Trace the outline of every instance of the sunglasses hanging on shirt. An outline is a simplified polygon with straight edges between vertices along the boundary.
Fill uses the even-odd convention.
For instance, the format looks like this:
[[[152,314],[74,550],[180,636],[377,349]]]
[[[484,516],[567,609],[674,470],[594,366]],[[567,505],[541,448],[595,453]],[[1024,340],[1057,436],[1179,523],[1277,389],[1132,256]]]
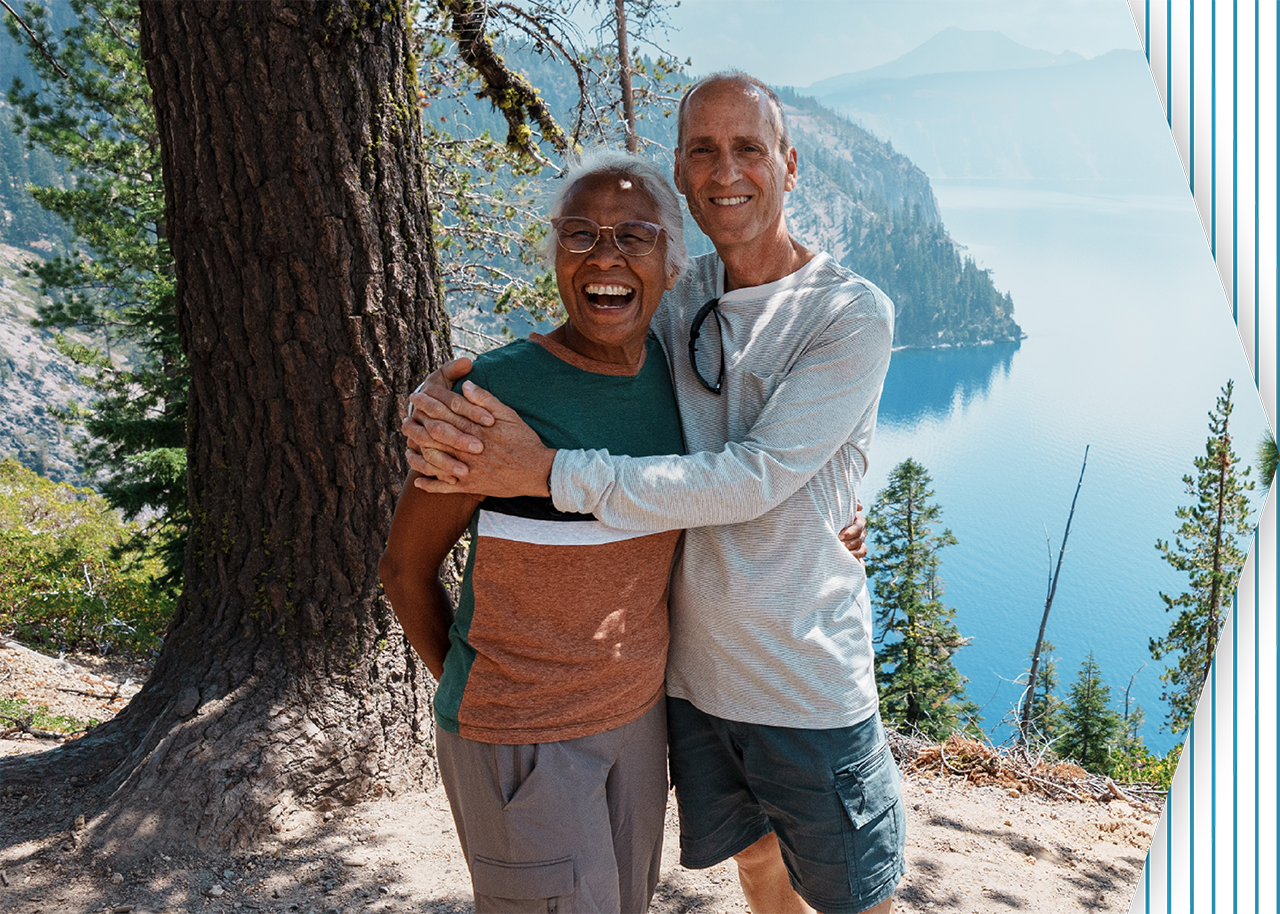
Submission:
[[[704,388],[713,394],[720,395],[724,374],[723,330],[722,320],[718,310],[719,298],[712,298],[699,309],[692,322],[689,339],[689,353],[692,369]],[[715,383],[710,383],[699,370],[697,358],[697,342],[702,327],[709,313],[715,315],[720,344],[719,365]]]

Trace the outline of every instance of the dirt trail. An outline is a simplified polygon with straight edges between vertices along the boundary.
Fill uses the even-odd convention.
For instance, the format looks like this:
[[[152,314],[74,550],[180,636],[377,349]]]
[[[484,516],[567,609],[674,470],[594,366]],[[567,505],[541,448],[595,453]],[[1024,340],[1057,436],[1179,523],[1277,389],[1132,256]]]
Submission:
[[[472,911],[469,881],[442,791],[391,797],[324,814],[300,813],[278,840],[250,855],[157,854],[143,866],[121,867],[78,841],[74,810],[48,808],[36,792],[11,791],[0,784],[0,910],[17,914],[188,912],[227,914],[244,911],[314,914],[393,911],[462,914]],[[981,787],[915,772],[903,779],[908,819],[908,874],[895,896],[896,912],[1041,912],[1128,911],[1159,811],[1123,803],[1060,801],[992,786]],[[131,670],[96,663],[94,669],[0,644],[0,699],[20,697],[64,715],[107,719],[137,685],[125,682]],[[673,801],[669,805],[663,875],[651,912],[746,912],[732,863],[695,872],[678,867],[676,822]],[[0,720],[0,756],[39,751],[57,744],[22,734]],[[34,826],[53,820],[56,831]]]

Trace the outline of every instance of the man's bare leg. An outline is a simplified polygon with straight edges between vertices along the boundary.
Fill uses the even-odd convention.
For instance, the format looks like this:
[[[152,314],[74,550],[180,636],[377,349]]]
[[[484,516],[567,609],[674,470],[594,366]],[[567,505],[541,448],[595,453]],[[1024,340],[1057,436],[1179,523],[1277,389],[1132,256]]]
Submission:
[[[814,914],[812,910],[791,886],[775,833],[770,832],[749,847],[734,856],[742,889],[752,914]]]
[[[814,914],[813,910],[795,891],[790,882],[775,834],[771,832],[735,856],[741,887],[752,914]],[[892,897],[867,910],[862,914],[892,914]]]

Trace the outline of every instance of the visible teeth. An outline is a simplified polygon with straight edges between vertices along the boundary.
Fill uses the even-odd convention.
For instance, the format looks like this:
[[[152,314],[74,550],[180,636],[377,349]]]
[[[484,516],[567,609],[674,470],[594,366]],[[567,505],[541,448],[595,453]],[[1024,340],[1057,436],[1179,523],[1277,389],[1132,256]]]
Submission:
[[[589,295],[622,296],[628,296],[632,294],[633,290],[627,286],[617,285],[589,284],[585,288],[585,292]]]
[[[724,206],[735,205],[747,202],[750,198],[747,196],[737,196],[735,197],[728,197],[712,198],[713,204]]]

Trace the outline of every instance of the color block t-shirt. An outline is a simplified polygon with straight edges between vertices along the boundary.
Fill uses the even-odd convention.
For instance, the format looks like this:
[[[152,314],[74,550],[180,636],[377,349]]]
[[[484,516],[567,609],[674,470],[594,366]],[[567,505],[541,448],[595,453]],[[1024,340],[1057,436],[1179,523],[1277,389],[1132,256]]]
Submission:
[[[435,706],[438,726],[467,738],[490,743],[514,744],[566,740],[608,730],[637,719],[662,696],[668,638],[667,579],[680,531],[645,534],[615,529],[589,515],[558,512],[547,498],[484,499],[471,523],[472,544]],[[594,448],[638,456],[684,453],[681,429],[665,357],[651,337],[639,372],[587,359],[536,333],[530,338],[477,357],[469,378],[518,412],[549,447]]]

